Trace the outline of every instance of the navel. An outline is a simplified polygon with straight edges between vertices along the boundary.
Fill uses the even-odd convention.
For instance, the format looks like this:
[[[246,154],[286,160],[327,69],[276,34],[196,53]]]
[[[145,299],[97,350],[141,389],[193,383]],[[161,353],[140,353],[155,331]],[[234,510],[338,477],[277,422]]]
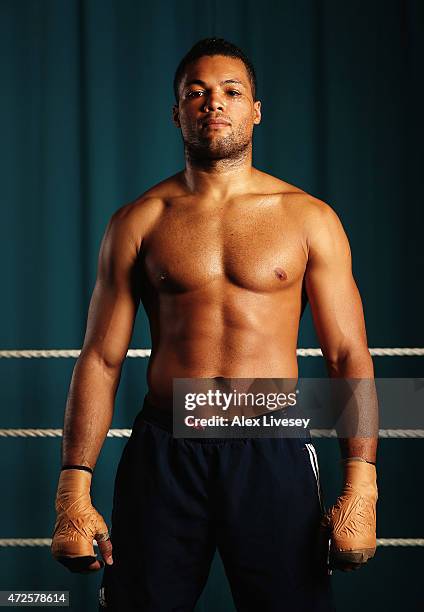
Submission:
[[[274,269],[275,276],[280,280],[285,281],[283,280],[287,280],[287,275],[285,271],[282,268],[278,267]]]

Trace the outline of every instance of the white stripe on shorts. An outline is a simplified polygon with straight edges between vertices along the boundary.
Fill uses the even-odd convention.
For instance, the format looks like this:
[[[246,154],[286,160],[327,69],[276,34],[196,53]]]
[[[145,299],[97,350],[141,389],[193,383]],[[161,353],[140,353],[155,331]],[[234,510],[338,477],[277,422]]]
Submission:
[[[316,450],[312,443],[305,443],[305,447],[307,448],[309,455],[310,461],[315,477],[317,485],[318,495],[322,513],[325,511],[323,504],[321,493],[321,488],[319,475],[319,471],[318,460]]]

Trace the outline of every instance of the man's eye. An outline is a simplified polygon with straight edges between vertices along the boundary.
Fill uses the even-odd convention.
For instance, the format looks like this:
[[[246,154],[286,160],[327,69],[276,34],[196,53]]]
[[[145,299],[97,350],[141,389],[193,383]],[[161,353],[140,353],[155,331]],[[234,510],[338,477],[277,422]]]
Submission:
[[[188,92],[187,97],[191,98],[194,97],[198,97],[197,94],[201,94],[204,93],[200,90],[196,90],[194,91]]]
[[[229,90],[228,93],[231,94],[232,97],[234,97],[238,95],[242,95],[236,90]]]

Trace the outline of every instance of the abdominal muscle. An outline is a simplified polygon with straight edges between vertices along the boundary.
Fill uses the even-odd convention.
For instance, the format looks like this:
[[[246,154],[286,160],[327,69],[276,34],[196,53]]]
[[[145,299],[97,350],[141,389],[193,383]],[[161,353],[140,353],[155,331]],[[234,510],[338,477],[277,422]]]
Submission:
[[[298,300],[287,300],[287,295],[248,295],[244,291],[237,300],[230,298],[224,301],[206,296],[169,296],[159,296],[159,317],[151,320],[152,342],[152,351],[147,374],[149,398],[153,404],[172,408],[173,378],[182,378],[297,378],[298,372],[296,353],[299,313]]]

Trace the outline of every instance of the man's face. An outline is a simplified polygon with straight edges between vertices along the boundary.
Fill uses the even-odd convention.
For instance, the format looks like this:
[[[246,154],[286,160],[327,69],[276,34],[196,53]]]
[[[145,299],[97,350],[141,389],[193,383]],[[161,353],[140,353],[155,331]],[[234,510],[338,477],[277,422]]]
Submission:
[[[179,104],[173,107],[173,116],[174,124],[181,129],[184,144],[195,158],[214,159],[234,158],[250,146],[252,140],[253,126],[261,121],[261,102],[253,100],[250,82],[247,70],[243,62],[236,58],[216,55],[202,57],[188,65],[180,84],[180,95]]]

